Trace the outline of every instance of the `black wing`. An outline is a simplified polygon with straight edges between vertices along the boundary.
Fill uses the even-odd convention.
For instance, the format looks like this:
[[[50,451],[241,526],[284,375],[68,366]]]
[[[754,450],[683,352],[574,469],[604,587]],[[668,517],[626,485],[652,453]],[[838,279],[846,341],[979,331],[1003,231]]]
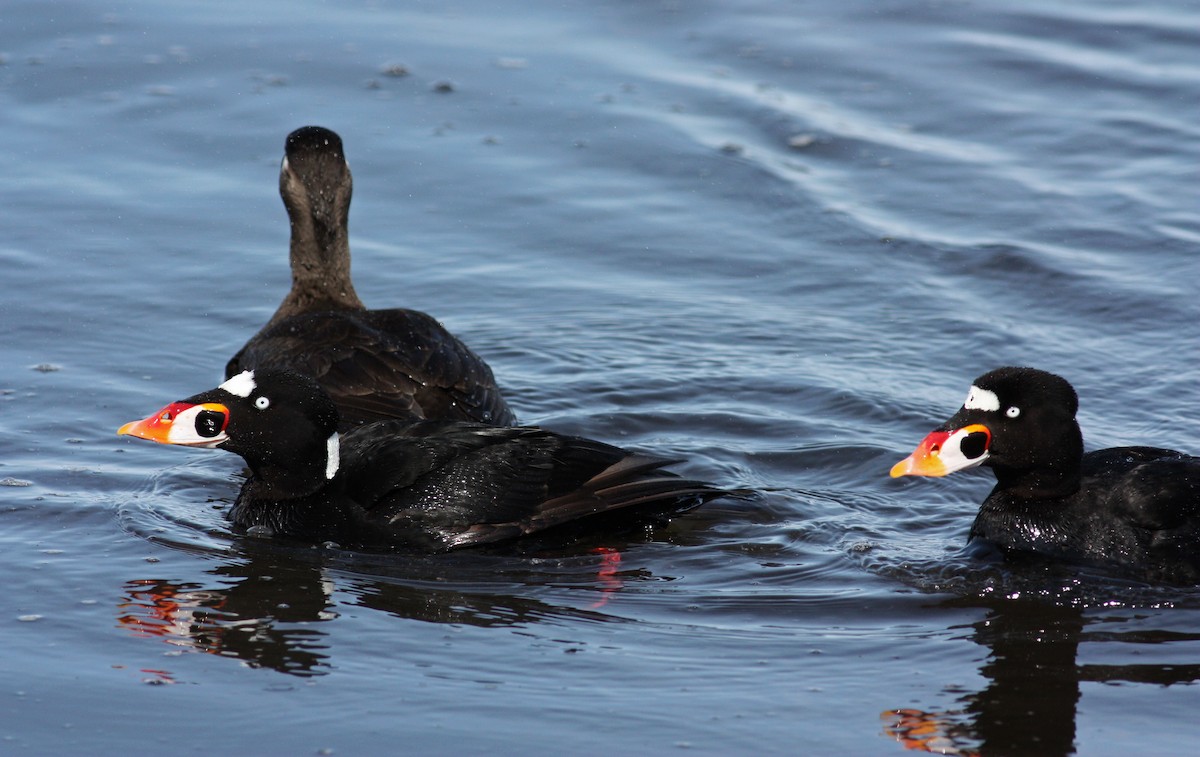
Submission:
[[[1107,505],[1099,511],[1116,515],[1104,527],[1115,545],[1107,557],[1119,563],[1132,561],[1141,577],[1151,580],[1183,584],[1200,584],[1200,458],[1169,450],[1143,447],[1127,447],[1104,450],[1085,456],[1085,467],[1096,477],[1088,480],[1108,481]],[[1123,533],[1128,534],[1123,545],[1117,537]]]
[[[447,549],[489,543],[532,533],[585,517],[625,508],[694,506],[725,492],[701,482],[688,480],[662,469],[674,461],[631,452],[608,444],[527,427],[500,428],[466,423],[402,423],[370,424],[343,436],[343,476],[348,494],[370,512],[371,519],[387,521],[398,531],[423,533],[436,548]]]
[[[1189,526],[1194,530],[1200,530],[1200,459],[1172,450],[1147,447],[1123,447],[1100,450],[1084,456],[1084,471],[1086,479],[1102,482],[1108,493],[1108,501],[1121,518],[1136,527],[1154,531],[1167,531]]]

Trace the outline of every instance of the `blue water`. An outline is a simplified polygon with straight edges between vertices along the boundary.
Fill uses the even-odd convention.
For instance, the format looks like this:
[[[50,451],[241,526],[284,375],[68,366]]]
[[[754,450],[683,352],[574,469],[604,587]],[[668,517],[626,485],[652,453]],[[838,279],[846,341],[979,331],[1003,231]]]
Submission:
[[[1082,395],[1081,422],[1089,447],[1142,443],[1200,452],[1197,283],[1200,278],[1200,10],[1186,1],[1065,3],[526,2],[503,10],[484,2],[47,3],[17,0],[0,7],[0,335],[0,681],[0,751],[24,754],[151,752],[182,754],[613,754],[903,754],[906,748],[956,754],[1180,754],[1195,746],[1200,664],[1200,591],[1137,585],[1057,566],[980,564],[960,552],[989,475],[892,481],[886,471],[959,404],[972,377],[1003,364],[1029,364],[1066,375]],[[151,446],[115,437],[116,426],[217,382],[226,359],[269,317],[287,289],[287,222],[276,188],[284,135],[311,122],[341,133],[356,181],[351,226],[356,288],[368,305],[430,311],[489,361],[523,421],[687,459],[685,474],[761,492],[752,502],[715,502],[658,530],[424,558],[372,558],[232,536],[221,516],[237,491],[240,461],[228,454]]]

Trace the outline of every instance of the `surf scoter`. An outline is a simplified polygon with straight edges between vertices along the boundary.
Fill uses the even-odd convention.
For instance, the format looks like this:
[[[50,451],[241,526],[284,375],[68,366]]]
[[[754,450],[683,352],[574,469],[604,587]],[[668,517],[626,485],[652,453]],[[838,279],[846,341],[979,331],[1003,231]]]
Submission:
[[[1004,367],[976,378],[961,409],[922,441],[912,455],[891,468],[891,476],[939,476],[980,465],[991,467],[998,483],[983,503],[970,532],[970,540],[990,543],[1006,553],[1034,553],[1065,561],[1102,566],[1135,578],[1181,584],[1200,584],[1200,458],[1174,451],[1149,447],[1119,447],[1084,453],[1082,436],[1076,417],[1078,398],[1072,386],[1060,376],[1032,368]]]
[[[376,419],[455,419],[502,425],[515,424],[515,416],[504,401],[488,364],[429,315],[410,309],[367,310],[357,295],[351,280],[348,217],[353,183],[340,137],[329,129],[307,125],[288,134],[280,174],[280,192],[291,222],[290,258],[293,286],[271,319],[227,364],[224,376],[228,379],[248,369],[287,368],[314,376],[331,396],[340,411],[343,430]]]
[[[229,514],[235,528],[260,534],[292,537],[316,543],[331,542],[352,549],[410,549],[434,552],[490,543],[530,534],[583,518],[619,510],[670,514],[692,507],[727,492],[664,470],[672,462],[594,441],[530,427],[503,427],[452,421],[379,421],[361,425],[339,436],[337,406],[311,377],[291,371],[265,369],[240,373],[217,388],[171,404],[146,419],[125,424],[117,432],[168,444],[226,449],[243,457],[251,472]]]

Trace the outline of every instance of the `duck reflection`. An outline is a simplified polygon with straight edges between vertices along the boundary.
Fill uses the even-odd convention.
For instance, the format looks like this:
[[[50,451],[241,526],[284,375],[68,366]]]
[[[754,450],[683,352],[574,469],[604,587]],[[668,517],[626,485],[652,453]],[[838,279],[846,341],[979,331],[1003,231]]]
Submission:
[[[1126,664],[1079,664],[1077,658],[1080,642],[1096,643],[1149,644],[1200,640],[1200,635],[1162,631],[1118,632],[1086,632],[1088,625],[1111,618],[1090,617],[1080,608],[1030,600],[1002,600],[983,602],[978,599],[957,599],[945,604],[950,607],[982,606],[987,609],[986,617],[972,625],[971,639],[990,651],[979,673],[989,681],[982,690],[960,695],[961,708],[942,712],[930,712],[918,709],[899,709],[884,712],[885,732],[909,749],[952,755],[1004,754],[1066,755],[1075,753],[1076,717],[1081,683],[1146,683],[1168,685],[1200,681],[1200,665]]]
[[[337,605],[357,605],[418,621],[486,627],[530,625],[548,618],[569,616],[605,620],[612,619],[598,612],[630,576],[643,576],[644,571],[621,571],[621,551],[610,548],[595,548],[581,554],[538,560],[540,574],[530,574],[528,562],[476,556],[424,557],[410,561],[385,558],[363,564],[357,557],[344,564],[312,550],[284,551],[277,547],[262,547],[248,540],[237,560],[226,562],[208,571],[215,579],[209,584],[154,578],[139,578],[125,582],[123,601],[118,604],[118,624],[138,637],[157,640],[184,650],[237,658],[248,665],[299,676],[324,675],[330,668],[329,644],[323,624],[338,619]],[[516,594],[528,584],[551,584],[564,589],[579,588],[588,591],[582,608],[560,606]],[[497,580],[496,560],[502,560],[513,581]],[[162,683],[173,680],[169,671],[157,671]]]
[[[314,566],[299,566],[253,559],[243,563],[222,564],[210,572],[221,580],[208,587],[195,583],[152,578],[129,580],[125,585],[126,600],[119,605],[118,623],[139,637],[157,639],[181,649],[235,657],[255,667],[265,667],[297,675],[318,675],[326,664],[324,632],[312,624],[337,618],[331,598],[331,588]]]

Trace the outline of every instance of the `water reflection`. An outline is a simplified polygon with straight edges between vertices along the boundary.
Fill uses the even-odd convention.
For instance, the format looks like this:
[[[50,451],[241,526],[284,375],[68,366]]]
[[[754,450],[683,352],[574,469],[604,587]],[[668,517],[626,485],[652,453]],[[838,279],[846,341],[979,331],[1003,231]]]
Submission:
[[[225,563],[209,572],[222,579],[213,586],[153,578],[134,579],[125,584],[126,600],[119,605],[118,622],[139,637],[157,639],[181,649],[235,657],[255,667],[265,667],[296,675],[319,675],[327,665],[325,632],[311,624],[336,619],[329,586],[318,568],[252,559],[244,563]]]
[[[1085,631],[1088,626],[1109,618],[1090,617],[1081,608],[1028,600],[999,600],[988,602],[972,599],[947,602],[951,607],[980,606],[988,609],[985,617],[971,626],[970,639],[990,651],[979,672],[989,682],[981,690],[960,695],[961,708],[941,712],[902,708],[884,712],[885,732],[909,749],[952,755],[1003,754],[1065,755],[1075,753],[1076,721],[1081,683],[1143,683],[1167,685],[1200,681],[1200,664],[1080,664],[1077,659],[1081,641],[1091,643],[1157,644],[1200,640],[1200,635],[1156,630],[1122,633]]]
[[[298,676],[324,675],[331,667],[327,632],[321,625],[338,618],[337,604],[365,607],[412,620],[483,627],[526,626],[551,618],[613,620],[599,611],[631,576],[644,577],[644,571],[621,571],[621,551],[610,548],[594,548],[583,554],[536,561],[537,567],[518,559],[505,561],[506,569],[496,570],[497,559],[482,555],[404,560],[388,558],[362,564],[363,557],[344,558],[349,554],[259,546],[248,539],[238,559],[227,561],[208,571],[214,579],[208,584],[157,578],[139,578],[127,581],[117,611],[117,623],[138,637],[157,640],[184,650],[237,658],[249,665]],[[587,589],[580,607],[554,605],[522,594],[521,589],[531,584]],[[159,682],[172,682],[171,671],[147,671]]]

